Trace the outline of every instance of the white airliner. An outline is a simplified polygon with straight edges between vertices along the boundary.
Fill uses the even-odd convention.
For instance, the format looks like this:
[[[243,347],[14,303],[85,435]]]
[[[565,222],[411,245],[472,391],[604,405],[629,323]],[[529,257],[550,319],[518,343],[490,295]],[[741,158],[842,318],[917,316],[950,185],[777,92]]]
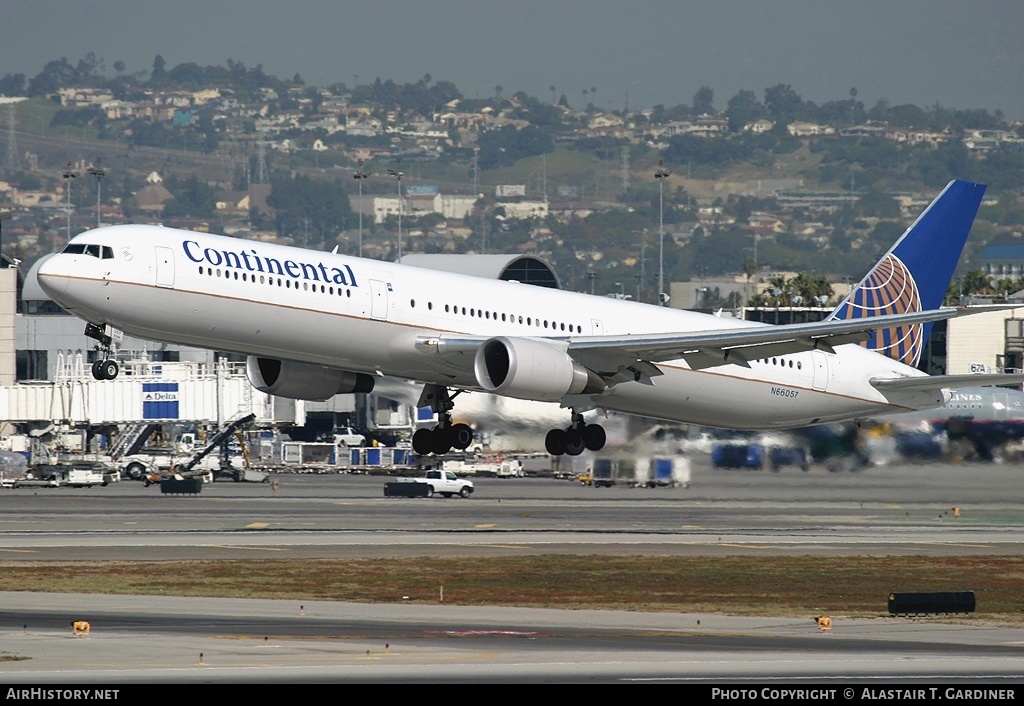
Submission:
[[[523,399],[557,402],[567,409],[568,427],[547,432],[546,447],[553,455],[601,449],[606,437],[601,425],[584,423],[583,412],[599,408],[676,421],[739,429],[790,428],[940,406],[948,399],[947,387],[1022,382],[1024,375],[927,376],[916,368],[931,322],[968,312],[939,308],[985,190],[983,185],[953,180],[826,321],[776,327],[643,304],[214,235],[141,225],[112,226],[82,233],[38,267],[39,283],[59,305],[88,322],[85,333],[99,340],[105,357],[122,331],[141,338],[247,354],[250,383],[264,393],[321,401],[341,392],[369,391],[378,375],[424,382],[420,406],[430,406],[441,420],[435,428],[419,430],[412,443],[418,453],[442,453],[471,444],[471,427],[452,423],[453,398],[461,391],[482,391]],[[117,376],[117,362],[106,358],[95,363],[92,374],[101,379]]]

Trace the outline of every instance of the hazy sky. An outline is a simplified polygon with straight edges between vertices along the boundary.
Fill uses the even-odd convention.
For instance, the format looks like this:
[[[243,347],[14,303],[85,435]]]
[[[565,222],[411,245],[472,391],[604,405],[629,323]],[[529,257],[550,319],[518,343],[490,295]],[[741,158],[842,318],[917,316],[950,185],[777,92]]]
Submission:
[[[452,80],[466,97],[490,97],[499,84],[507,95],[520,90],[550,100],[552,84],[576,108],[587,102],[616,109],[688,103],[701,85],[713,87],[716,107],[722,108],[739,89],[752,89],[762,101],[765,87],[787,82],[805,99],[819,103],[848,99],[851,86],[868,108],[884,97],[893,105],[911,103],[924,107],[939,103],[946,107],[1000,109],[1010,118],[1024,119],[1024,3],[1019,0],[856,0],[836,3],[823,0],[364,0],[63,0],[3,0],[0,4],[0,73],[38,74],[48,60],[64,56],[74,63],[91,50],[104,60],[111,75],[114,61],[125,61],[128,71],[149,70],[157,53],[171,66],[184,62],[223,66],[229,58],[285,79],[299,73],[308,84],[370,82],[377,77],[405,84],[430,73],[434,80]]]

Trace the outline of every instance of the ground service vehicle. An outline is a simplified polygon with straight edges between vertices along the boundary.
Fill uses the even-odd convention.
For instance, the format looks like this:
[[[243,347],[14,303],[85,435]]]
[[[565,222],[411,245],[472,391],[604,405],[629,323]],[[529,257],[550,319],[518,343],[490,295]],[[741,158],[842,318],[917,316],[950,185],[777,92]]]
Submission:
[[[457,494],[464,498],[468,497],[475,491],[473,482],[458,477],[454,472],[441,470],[427,470],[423,477],[407,479],[408,480],[428,485],[430,489],[427,495],[439,494],[447,498]]]

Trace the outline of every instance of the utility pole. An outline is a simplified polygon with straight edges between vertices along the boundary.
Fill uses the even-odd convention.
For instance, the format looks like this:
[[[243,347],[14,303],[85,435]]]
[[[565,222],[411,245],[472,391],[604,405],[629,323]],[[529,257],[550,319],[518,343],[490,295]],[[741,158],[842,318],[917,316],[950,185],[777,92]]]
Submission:
[[[398,232],[397,255],[397,261],[401,259],[402,255],[402,212],[403,208],[402,201],[402,179],[404,175],[400,170],[388,168],[388,174],[396,179],[398,183]],[[400,166],[401,157],[396,159],[396,166]]]
[[[664,180],[672,173],[664,168],[662,160],[659,160],[659,166],[655,173],[655,177],[659,184],[659,249],[658,302],[660,306],[666,306],[668,298],[664,290],[664,232],[663,209],[663,190]]]
[[[67,161],[67,169],[63,172],[62,176],[66,183],[67,205],[67,238],[69,242],[71,238],[71,218],[72,214],[71,189],[72,180],[79,176],[79,172],[73,170],[71,160]]]
[[[97,181],[97,228],[101,228],[101,179],[105,176],[106,172],[100,165],[102,158],[98,157],[95,164],[87,169],[87,172],[95,177]]]
[[[362,171],[364,160],[358,159],[358,167],[353,176],[357,181],[359,193],[359,228],[358,251],[358,256],[362,258],[363,232],[363,211],[362,182],[370,175]]]

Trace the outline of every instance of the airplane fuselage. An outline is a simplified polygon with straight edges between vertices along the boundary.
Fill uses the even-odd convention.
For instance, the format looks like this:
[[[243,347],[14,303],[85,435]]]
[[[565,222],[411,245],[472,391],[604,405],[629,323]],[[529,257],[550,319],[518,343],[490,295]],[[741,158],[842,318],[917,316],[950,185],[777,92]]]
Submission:
[[[82,233],[71,241],[83,251],[56,253],[39,267],[40,283],[58,304],[87,321],[110,325],[136,337],[420,381],[454,388],[479,389],[471,351],[442,353],[444,335],[537,339],[564,349],[571,341],[585,337],[731,329],[761,324],[638,303],[245,240],[152,226],[115,226]],[[869,379],[922,375],[918,370],[851,343],[829,351],[815,350],[751,360],[749,366],[729,364],[694,370],[681,359],[657,364],[664,374],[653,378],[653,385],[631,381],[614,384],[593,397],[598,407],[657,418],[729,428],[788,428],[937,406],[945,400],[923,393],[884,394],[867,383]]]

